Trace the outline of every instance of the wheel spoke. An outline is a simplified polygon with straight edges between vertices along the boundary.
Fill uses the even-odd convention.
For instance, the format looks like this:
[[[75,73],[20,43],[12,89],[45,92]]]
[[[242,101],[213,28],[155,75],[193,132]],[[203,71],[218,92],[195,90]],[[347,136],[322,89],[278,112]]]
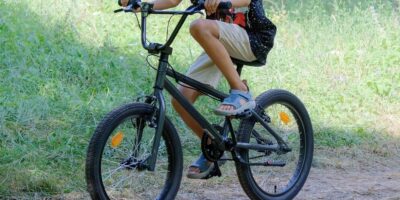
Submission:
[[[116,183],[111,186],[112,189],[114,189],[118,187],[121,183],[130,178],[134,176],[133,175],[132,173],[131,175],[127,176],[124,178],[120,180]]]
[[[106,178],[103,179],[106,180],[108,179],[119,170],[125,168],[121,166],[119,166],[119,167],[113,170],[111,170],[105,173],[106,176],[107,174]]]
[[[311,166],[312,154],[305,154],[308,152],[306,148],[313,148],[312,134],[312,129],[308,114],[300,101],[293,95],[285,91],[279,90],[272,90],[257,96],[257,104],[262,107],[263,111],[270,119],[268,123],[269,127],[286,143],[290,151],[260,151],[249,149],[244,149],[240,151],[241,157],[246,161],[254,164],[270,162],[272,166],[252,165],[247,166],[242,164],[236,165],[238,169],[239,179],[246,192],[250,190],[251,196],[258,196],[267,199],[279,197],[284,195],[294,197],[297,193],[304,182]],[[254,144],[277,144],[275,137],[263,126],[253,118],[242,121],[239,131],[239,142]],[[299,176],[305,172],[306,176]]]
[[[107,159],[103,159],[103,161],[104,161],[115,164],[119,165],[121,163]]]
[[[155,199],[161,194],[160,198],[171,197],[175,196],[181,180],[174,177],[180,177],[182,172],[182,153],[177,133],[167,118],[166,118],[156,162],[156,167],[155,171],[149,172],[146,165],[146,160],[150,157],[155,134],[156,132],[155,128],[147,126],[147,116],[154,108],[146,104],[129,104],[118,109],[107,115],[96,129],[96,133],[92,137],[87,156],[87,178],[88,188],[94,188],[90,192],[92,197],[99,195],[97,192],[103,193],[113,199]],[[99,184],[98,179],[99,175],[102,182]]]

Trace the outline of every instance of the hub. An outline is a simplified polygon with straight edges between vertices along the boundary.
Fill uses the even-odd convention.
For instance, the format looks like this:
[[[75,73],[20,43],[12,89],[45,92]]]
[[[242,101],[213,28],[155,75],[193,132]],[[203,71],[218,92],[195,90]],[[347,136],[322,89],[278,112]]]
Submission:
[[[148,169],[148,167],[144,162],[143,160],[137,160],[136,158],[130,157],[121,162],[120,165],[124,167],[126,169],[131,170],[135,169],[139,171],[142,171]]]

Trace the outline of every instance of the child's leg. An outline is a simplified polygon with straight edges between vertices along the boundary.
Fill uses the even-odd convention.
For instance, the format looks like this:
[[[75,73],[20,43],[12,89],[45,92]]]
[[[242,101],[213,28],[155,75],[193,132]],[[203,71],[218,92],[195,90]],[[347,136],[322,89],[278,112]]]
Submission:
[[[182,119],[185,123],[200,139],[203,137],[204,131],[203,129],[197,121],[184,109],[182,105],[177,102],[176,99],[172,98],[172,104],[177,113],[181,116]],[[197,99],[200,95],[201,93],[195,90],[181,86],[178,87],[178,88],[182,94],[189,102],[193,104]]]
[[[240,79],[239,75],[235,69],[229,54],[224,45],[220,40],[220,30],[219,26],[216,21],[212,20],[204,20],[200,19],[193,22],[190,27],[190,32],[195,39],[203,48],[207,54],[219,69],[227,80],[231,88],[236,90],[247,91],[247,88]],[[234,109],[233,106],[226,105],[222,105],[219,109],[224,110],[230,110]]]
[[[197,59],[190,67],[186,75],[191,78],[198,81],[208,85],[212,87],[216,87],[221,77],[221,73],[211,60],[207,55],[208,54],[202,53]],[[181,117],[187,126],[201,139],[204,133],[203,129],[183,107],[174,99],[172,99],[172,104],[177,112]],[[181,86],[178,86],[178,88],[182,94],[189,102],[193,104],[201,94],[199,91],[189,88]]]
[[[190,27],[190,32],[195,39],[203,48],[207,54],[217,66],[226,78],[231,88],[245,91],[247,89],[244,84],[240,80],[240,78],[236,71],[228,53],[223,45],[219,40],[219,28],[214,20],[201,20],[201,19],[193,22]]]

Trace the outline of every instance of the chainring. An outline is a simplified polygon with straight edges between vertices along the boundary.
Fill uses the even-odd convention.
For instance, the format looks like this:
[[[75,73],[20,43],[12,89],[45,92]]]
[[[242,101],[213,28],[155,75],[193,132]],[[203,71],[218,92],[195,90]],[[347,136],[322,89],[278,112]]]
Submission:
[[[201,149],[206,159],[211,162],[215,162],[219,160],[223,155],[224,151],[218,149],[216,144],[215,143],[210,137],[207,133],[204,133],[201,142]]]

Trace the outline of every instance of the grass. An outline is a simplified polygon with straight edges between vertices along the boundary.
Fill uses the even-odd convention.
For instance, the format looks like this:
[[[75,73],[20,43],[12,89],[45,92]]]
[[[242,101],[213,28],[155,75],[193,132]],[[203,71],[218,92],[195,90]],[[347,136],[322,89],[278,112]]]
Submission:
[[[121,104],[131,101],[135,96],[148,94],[151,90],[155,72],[145,65],[146,52],[141,49],[139,31],[132,15],[121,14],[115,15],[111,11],[117,7],[114,2],[102,1],[34,1],[0,1],[0,184],[0,197],[24,194],[28,196],[58,194],[84,190],[83,172],[86,147],[94,128],[104,114]],[[373,151],[391,141],[399,141],[400,101],[400,17],[397,0],[387,1],[286,1],[276,3],[269,1],[265,2],[269,16],[278,25],[278,33],[273,51],[269,55],[267,66],[262,68],[245,68],[243,77],[249,80],[252,89],[256,95],[270,88],[284,88],[299,96],[306,105],[313,120],[317,148],[364,147]],[[171,58],[171,64],[179,71],[184,72],[201,50],[188,33],[187,22],[174,43],[174,54]],[[198,142],[170,109],[169,112],[179,132],[187,154],[197,154]],[[157,18],[153,16],[149,24],[150,40],[164,41],[168,18]],[[210,110],[216,103],[204,98],[196,105],[213,120]],[[173,17],[171,24],[176,23],[179,17]],[[224,82],[220,87],[227,90],[227,86]],[[189,21],[199,17],[193,15]],[[187,2],[179,8],[187,6]]]

